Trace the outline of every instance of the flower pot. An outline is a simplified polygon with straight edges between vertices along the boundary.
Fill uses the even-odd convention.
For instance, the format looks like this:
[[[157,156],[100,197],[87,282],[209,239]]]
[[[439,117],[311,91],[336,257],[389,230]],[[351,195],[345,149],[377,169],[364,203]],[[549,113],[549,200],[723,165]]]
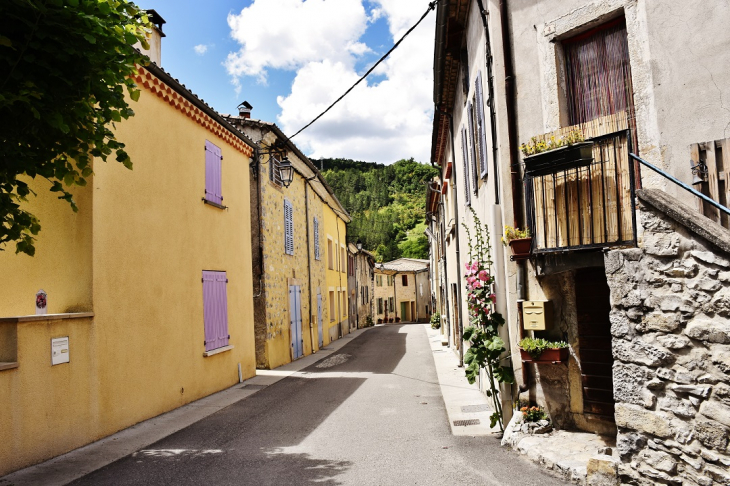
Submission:
[[[566,362],[569,356],[569,348],[547,348],[536,358],[534,358],[528,353],[520,348],[522,362],[529,363],[547,363]]]
[[[568,169],[589,165],[593,160],[592,152],[593,142],[581,142],[567,146],[561,147],[536,154],[524,157],[525,169],[525,174],[535,176],[553,173]]]
[[[513,255],[516,257],[529,257],[531,251],[532,239],[530,236],[529,238],[525,238],[513,239],[509,241],[509,245]]]

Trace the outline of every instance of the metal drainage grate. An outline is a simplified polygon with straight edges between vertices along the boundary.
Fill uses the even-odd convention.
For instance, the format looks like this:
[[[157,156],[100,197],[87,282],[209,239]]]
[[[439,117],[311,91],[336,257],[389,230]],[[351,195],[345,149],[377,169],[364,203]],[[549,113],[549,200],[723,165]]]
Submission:
[[[240,387],[241,389],[254,390],[260,390],[267,387],[269,385],[263,385],[250,384],[246,385],[242,385],[244,386]]]
[[[456,426],[480,425],[480,420],[478,419],[469,419],[465,420],[457,420],[453,421],[453,425]]]
[[[462,406],[460,410],[464,413],[472,413],[485,412],[490,411],[490,409],[489,405],[485,404],[479,404],[481,405],[476,405]]]
[[[446,352],[446,350],[442,349],[438,349],[431,351],[434,353],[439,353]]]

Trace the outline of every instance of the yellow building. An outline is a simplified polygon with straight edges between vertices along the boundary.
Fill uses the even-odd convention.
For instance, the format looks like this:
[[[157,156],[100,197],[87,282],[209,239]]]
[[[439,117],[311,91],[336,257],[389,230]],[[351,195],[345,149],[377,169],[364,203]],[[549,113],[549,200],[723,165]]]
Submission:
[[[344,214],[327,205],[324,209],[324,231],[327,269],[326,274],[329,310],[328,336],[330,341],[349,333],[348,310],[348,301],[346,231],[346,222]]]
[[[429,261],[409,258],[401,258],[387,263],[376,263],[374,269],[374,313],[376,322],[380,323],[395,322],[423,322],[430,317],[431,307],[430,284],[428,271],[429,267]]]
[[[43,228],[37,240],[35,257],[13,253],[12,248],[0,253],[0,373],[0,475],[48,459],[225,388],[255,374],[249,187],[253,143],[157,66],[152,65],[135,78],[142,91],[134,117],[117,125],[116,132],[135,164],[131,172],[117,163],[96,161],[87,186],[75,188],[78,213],[51,194],[45,181],[32,181],[38,195],[26,207],[40,218]],[[47,294],[46,315],[36,315],[36,293],[42,288]]]
[[[239,107],[239,116],[223,116],[250,138],[257,141],[258,162],[253,167],[254,178],[251,182],[252,247],[258,249],[253,255],[255,334],[257,367],[265,369],[275,368],[316,351],[341,336],[337,325],[347,320],[346,306],[342,308],[342,299],[346,299],[347,278],[346,263],[339,254],[335,255],[334,265],[337,270],[329,270],[328,240],[344,245],[348,215],[319,171],[273,123],[250,119],[251,105],[244,101]],[[282,180],[281,166],[284,160],[288,160],[293,169],[292,181]]]

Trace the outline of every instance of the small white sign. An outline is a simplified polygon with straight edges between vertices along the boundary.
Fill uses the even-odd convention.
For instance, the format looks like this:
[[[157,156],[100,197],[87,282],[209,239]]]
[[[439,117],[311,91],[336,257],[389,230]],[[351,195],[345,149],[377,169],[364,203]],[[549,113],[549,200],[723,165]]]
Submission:
[[[51,340],[52,354],[52,365],[56,365],[70,362],[69,343],[69,337],[62,337],[60,338],[54,338]]]

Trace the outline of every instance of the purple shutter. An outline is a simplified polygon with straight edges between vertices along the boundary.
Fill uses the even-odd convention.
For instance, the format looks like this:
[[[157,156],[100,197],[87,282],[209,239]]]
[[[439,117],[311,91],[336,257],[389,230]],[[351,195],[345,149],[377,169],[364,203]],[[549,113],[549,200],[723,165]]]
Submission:
[[[204,317],[205,343],[205,350],[210,351],[228,345],[229,341],[228,334],[227,305],[227,293],[226,289],[227,281],[226,272],[212,271],[203,271],[203,295]]]
[[[472,189],[474,194],[477,194],[478,190],[478,184],[477,155],[478,150],[476,136],[475,138],[474,115],[474,108],[471,102],[468,105],[467,110],[469,130],[469,139],[471,143],[469,153],[472,181]]]
[[[205,199],[211,202],[222,205],[222,162],[222,154],[221,149],[212,143],[206,140],[205,144],[206,180]]]
[[[293,228],[293,208],[291,202],[287,200],[284,200],[285,231],[285,253],[290,255],[294,255]]]
[[[462,127],[461,136],[462,151],[463,167],[463,176],[465,196],[465,203],[468,207],[471,202],[471,194],[469,186],[468,154],[466,128]]]
[[[480,176],[483,178],[488,175],[488,158],[487,153],[486,130],[484,107],[484,101],[482,84],[481,71],[478,71],[477,78],[475,83],[477,112],[478,137],[479,137],[481,146],[480,155]]]

